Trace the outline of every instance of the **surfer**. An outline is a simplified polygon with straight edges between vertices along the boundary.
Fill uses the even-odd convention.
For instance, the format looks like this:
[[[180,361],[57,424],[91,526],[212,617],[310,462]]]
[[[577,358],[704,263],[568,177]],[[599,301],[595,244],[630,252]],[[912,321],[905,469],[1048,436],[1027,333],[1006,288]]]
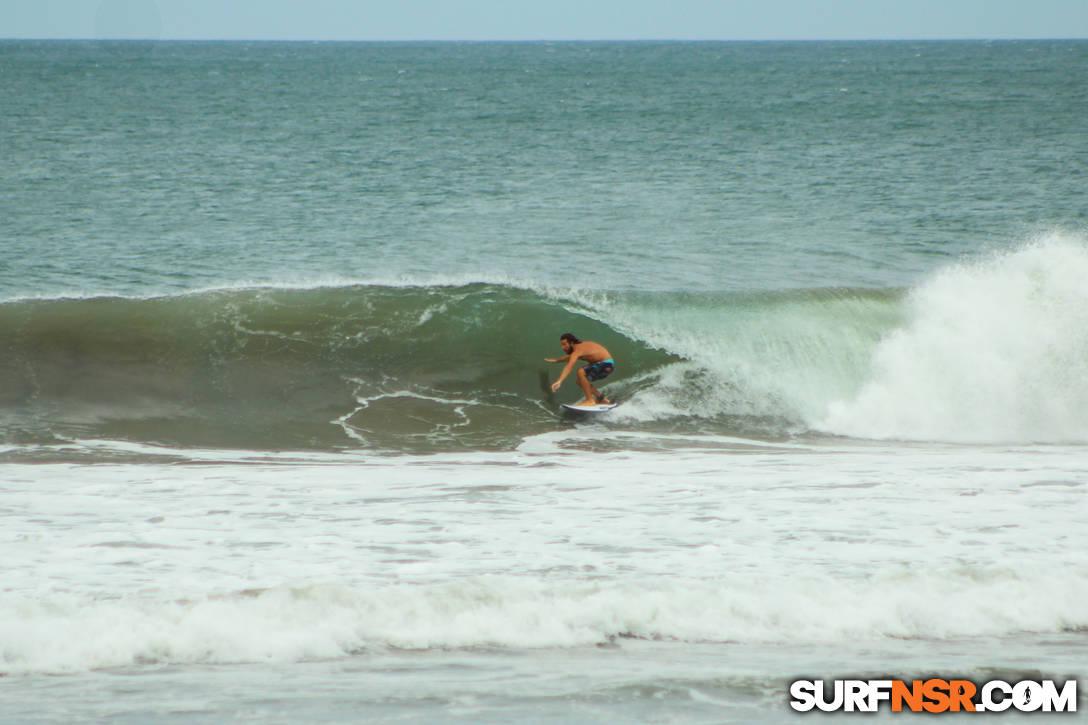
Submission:
[[[577,371],[577,383],[586,396],[584,400],[576,405],[583,406],[593,406],[599,403],[611,403],[592,383],[603,379],[613,372],[615,364],[608,350],[598,343],[580,340],[571,333],[565,333],[560,338],[560,344],[566,355],[560,358],[545,358],[546,363],[567,363],[559,377],[550,388],[556,393],[579,359],[589,363]]]

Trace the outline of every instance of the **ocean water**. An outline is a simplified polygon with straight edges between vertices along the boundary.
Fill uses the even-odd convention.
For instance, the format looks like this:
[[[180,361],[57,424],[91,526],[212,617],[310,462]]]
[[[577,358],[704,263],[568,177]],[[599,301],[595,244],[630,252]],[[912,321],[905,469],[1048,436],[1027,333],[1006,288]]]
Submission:
[[[1088,42],[700,43],[149,43],[0,41],[0,684],[0,722],[776,722],[796,721],[786,695],[792,679],[948,675],[976,680],[1084,678],[1088,644]],[[579,397],[572,383],[552,395],[560,333],[605,343],[618,363],[604,387],[620,407],[591,417],[564,414],[558,403]]]

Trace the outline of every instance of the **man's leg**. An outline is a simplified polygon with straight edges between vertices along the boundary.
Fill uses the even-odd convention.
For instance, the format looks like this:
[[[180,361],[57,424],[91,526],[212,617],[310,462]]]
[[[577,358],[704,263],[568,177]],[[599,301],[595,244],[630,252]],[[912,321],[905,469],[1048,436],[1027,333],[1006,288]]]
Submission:
[[[581,401],[578,405],[596,405],[598,395],[595,388],[589,380],[585,372],[584,368],[580,368],[577,373],[577,383],[582,390],[585,396],[585,400]]]
[[[598,404],[609,404],[612,402],[602,393],[601,393],[593,383],[597,380],[608,376],[614,369],[610,366],[604,369],[594,366],[591,370],[600,377],[590,378],[589,382],[593,398]],[[588,373],[586,378],[589,378]]]

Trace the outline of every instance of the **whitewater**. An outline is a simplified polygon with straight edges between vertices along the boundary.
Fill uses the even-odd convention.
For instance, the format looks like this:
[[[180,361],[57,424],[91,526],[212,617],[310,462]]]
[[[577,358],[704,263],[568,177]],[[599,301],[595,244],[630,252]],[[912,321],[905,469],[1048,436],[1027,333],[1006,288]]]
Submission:
[[[0,143],[0,495],[0,723],[138,722],[791,723],[790,681],[853,678],[1075,679],[1088,692],[1088,226],[1084,209],[1088,99],[1081,83],[1088,45],[1081,41],[982,43],[613,43],[331,44],[0,42]],[[603,387],[619,407],[590,418],[561,410],[578,393],[569,382],[553,395],[562,332],[604,343],[618,363]]]

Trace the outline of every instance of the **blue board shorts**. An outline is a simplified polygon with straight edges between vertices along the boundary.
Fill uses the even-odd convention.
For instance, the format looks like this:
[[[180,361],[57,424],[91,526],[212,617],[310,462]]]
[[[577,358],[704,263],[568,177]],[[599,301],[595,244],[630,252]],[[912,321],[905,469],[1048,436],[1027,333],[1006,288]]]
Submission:
[[[614,362],[611,358],[606,360],[600,361],[588,365],[583,368],[589,381],[597,381],[605,378],[614,371]]]

